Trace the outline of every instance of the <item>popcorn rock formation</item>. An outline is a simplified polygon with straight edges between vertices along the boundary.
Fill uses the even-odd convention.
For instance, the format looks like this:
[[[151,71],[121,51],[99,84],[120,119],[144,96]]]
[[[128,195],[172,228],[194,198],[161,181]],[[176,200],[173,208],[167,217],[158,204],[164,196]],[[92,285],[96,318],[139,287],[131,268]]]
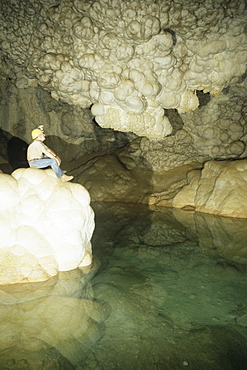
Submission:
[[[245,73],[247,49],[245,0],[214,1],[207,0],[202,4],[196,1],[144,1],[122,1],[118,0],[98,1],[56,1],[50,0],[2,1],[1,3],[0,26],[0,38],[2,53],[1,68],[4,74],[13,80],[18,88],[34,87],[39,85],[51,93],[52,98],[84,108],[90,107],[97,122],[103,128],[111,128],[155,139],[159,139],[172,133],[172,126],[164,109],[176,109],[181,114],[193,111],[200,105],[196,91],[202,91],[218,97],[225,87],[238,83],[240,77]],[[244,149],[237,146],[238,152]]]
[[[94,227],[94,215],[90,205],[89,193],[80,184],[63,183],[55,177],[52,170],[40,170],[28,168],[15,170],[11,175],[0,174],[0,253],[1,263],[0,284],[41,281],[55,275],[60,271],[66,271],[91,264],[92,255],[90,242]]]

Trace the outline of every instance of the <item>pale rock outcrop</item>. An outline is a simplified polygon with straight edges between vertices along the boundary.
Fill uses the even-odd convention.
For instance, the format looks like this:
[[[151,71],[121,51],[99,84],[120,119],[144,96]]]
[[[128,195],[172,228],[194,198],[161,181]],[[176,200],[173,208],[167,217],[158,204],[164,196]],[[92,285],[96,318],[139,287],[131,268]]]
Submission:
[[[66,271],[74,269],[80,266],[86,266],[91,264],[92,260],[91,244],[90,240],[94,229],[94,215],[90,205],[90,198],[88,192],[81,185],[74,183],[63,183],[56,178],[52,170],[41,170],[28,168],[15,170],[12,175],[0,174],[0,247],[1,263],[0,284],[42,281],[54,276],[60,271]]]
[[[173,207],[182,208],[190,206],[194,208],[196,211],[230,217],[247,218],[247,160],[240,160],[236,161],[208,161],[201,172],[195,171],[191,172],[188,176],[188,180],[189,184],[183,187],[175,196],[172,203]]]
[[[246,102],[247,82],[246,78],[242,83],[237,86],[233,86],[228,89],[218,97],[211,97],[210,101],[205,105],[200,107],[197,111],[191,112],[189,116],[185,114],[180,115],[184,123],[184,128],[190,137],[193,144],[193,148],[196,153],[207,160],[214,158],[219,159],[242,158],[246,158],[246,124],[247,120],[246,109]]]
[[[157,172],[168,171],[174,168],[189,164],[193,162],[203,162],[204,157],[195,150],[192,137],[186,130],[186,128],[182,128],[173,135],[167,137],[162,140],[150,140],[145,137],[134,141],[124,148],[123,149],[126,157],[130,157],[143,168],[147,167]],[[137,146],[137,142],[139,142],[139,146]]]
[[[247,93],[247,80],[246,78],[237,86],[232,86],[218,97],[212,97],[208,94],[199,94],[201,102],[199,109],[189,113],[185,113],[178,115],[175,111],[169,110],[168,112],[170,119],[174,126],[174,133],[171,135],[161,140],[150,140],[145,137],[139,140],[139,146],[137,146],[137,140],[123,149],[125,156],[133,159],[143,167],[151,168],[155,171],[167,171],[197,161],[201,163],[214,159],[235,159],[247,157],[247,103],[246,99]]]
[[[247,40],[245,32],[246,20],[246,5],[244,0],[236,0],[232,2],[206,0],[203,4],[193,1],[188,2],[171,0],[167,2],[160,0],[153,2],[111,0],[105,1],[70,1],[62,0],[55,3],[51,0],[45,2],[34,0],[10,2],[6,0],[1,2],[0,25],[2,60],[1,67],[2,73],[13,80],[18,88],[34,87],[38,85],[51,92],[53,98],[84,108],[91,107],[96,120],[101,127],[133,132],[140,136],[146,136],[152,139],[159,139],[172,133],[172,126],[163,109],[176,109],[180,113],[194,111],[199,105],[196,89],[219,97],[222,90],[230,84],[236,84],[246,71]],[[237,153],[242,150],[237,143]]]

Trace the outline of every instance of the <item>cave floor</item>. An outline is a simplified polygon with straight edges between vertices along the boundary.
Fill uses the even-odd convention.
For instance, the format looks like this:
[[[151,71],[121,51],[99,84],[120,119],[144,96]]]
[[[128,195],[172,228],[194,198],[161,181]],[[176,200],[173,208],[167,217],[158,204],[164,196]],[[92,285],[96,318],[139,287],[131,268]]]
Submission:
[[[247,239],[235,239],[221,233],[225,220],[221,221],[221,230],[215,231],[214,227],[220,219],[210,217],[209,228],[201,228],[199,234],[189,222],[183,223],[180,219],[191,219],[191,212],[175,217],[172,210],[151,210],[147,206],[115,203],[93,203],[96,226],[92,241],[94,261],[92,267],[61,274],[55,282],[41,284],[32,297],[20,299],[20,293],[12,294],[19,302],[0,306],[0,322],[2,337],[0,344],[0,362],[2,369],[43,369],[148,370],[159,369],[178,370],[182,369],[205,370],[243,370],[247,368],[247,284],[246,263]],[[247,220],[240,220],[242,236]],[[231,219],[232,225],[239,222]],[[233,228],[237,234],[238,226]]]

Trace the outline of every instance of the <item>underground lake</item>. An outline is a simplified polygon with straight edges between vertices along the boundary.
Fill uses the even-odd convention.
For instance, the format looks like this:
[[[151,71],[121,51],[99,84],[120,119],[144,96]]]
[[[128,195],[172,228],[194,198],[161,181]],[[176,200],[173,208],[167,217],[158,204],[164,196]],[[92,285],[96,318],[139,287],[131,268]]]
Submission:
[[[161,369],[174,370],[186,369],[201,370],[246,370],[247,363],[247,219],[227,218],[190,211],[165,208],[154,208],[144,205],[117,203],[93,202],[92,207],[95,213],[95,229],[92,240],[93,262],[92,266],[61,273],[45,282],[29,284],[14,284],[0,287],[0,324],[1,328],[0,349],[0,369],[42,369],[149,370]]]

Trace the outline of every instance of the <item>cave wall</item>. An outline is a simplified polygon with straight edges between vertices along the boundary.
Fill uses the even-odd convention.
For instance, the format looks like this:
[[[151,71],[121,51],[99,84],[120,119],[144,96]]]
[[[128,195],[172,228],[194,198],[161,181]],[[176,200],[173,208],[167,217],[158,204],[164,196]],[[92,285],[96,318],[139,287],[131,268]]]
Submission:
[[[176,110],[167,110],[174,129],[172,134],[159,140],[152,140],[144,136],[139,137],[133,133],[124,133],[110,129],[101,129],[95,121],[89,109],[71,105],[53,99],[48,92],[39,87],[22,89],[18,88],[11,82],[3,79],[0,88],[1,99],[0,104],[0,115],[1,129],[10,134],[8,138],[16,136],[27,143],[31,142],[31,130],[43,123],[48,138],[46,143],[57,150],[68,164],[73,161],[89,153],[95,153],[104,152],[108,154],[121,147],[122,149],[118,156],[123,164],[129,166],[139,166],[154,171],[166,171],[195,162],[203,163],[209,160],[238,159],[247,157],[247,117],[246,113],[247,107],[247,78],[235,86],[230,87],[218,97],[210,96],[209,101],[192,112],[179,114]],[[6,158],[6,152],[2,144],[1,155]]]
[[[134,1],[109,0],[105,1],[28,0],[24,2],[2,0],[0,14],[0,93],[1,157],[0,168],[5,170],[7,158],[6,142],[13,136],[30,143],[30,130],[43,123],[47,136],[47,143],[59,153],[66,168],[75,175],[75,179],[89,190],[93,200],[116,200],[146,202],[163,205],[172,205],[172,200],[179,191],[191,181],[190,170],[201,170],[206,162],[214,160],[245,160],[247,152],[246,97],[247,84],[246,73],[247,49],[246,20],[247,8],[244,0],[206,0],[203,4],[196,1]]]
[[[110,129],[102,130],[94,121],[90,109],[71,105],[54,99],[51,97],[50,93],[39,87],[17,88],[13,81],[9,80],[2,76],[0,87],[0,155],[2,159],[12,164],[10,155],[23,158],[22,151],[18,150],[12,145],[9,151],[10,142],[23,142],[25,148],[32,140],[31,135],[31,131],[39,125],[43,125],[47,136],[46,144],[56,150],[60,155],[65,165],[69,165],[69,163],[86,154],[95,153],[101,151],[106,153],[126,144],[137,136],[131,133],[127,134]],[[16,168],[13,165],[12,170]],[[21,167],[25,167],[23,163]]]

